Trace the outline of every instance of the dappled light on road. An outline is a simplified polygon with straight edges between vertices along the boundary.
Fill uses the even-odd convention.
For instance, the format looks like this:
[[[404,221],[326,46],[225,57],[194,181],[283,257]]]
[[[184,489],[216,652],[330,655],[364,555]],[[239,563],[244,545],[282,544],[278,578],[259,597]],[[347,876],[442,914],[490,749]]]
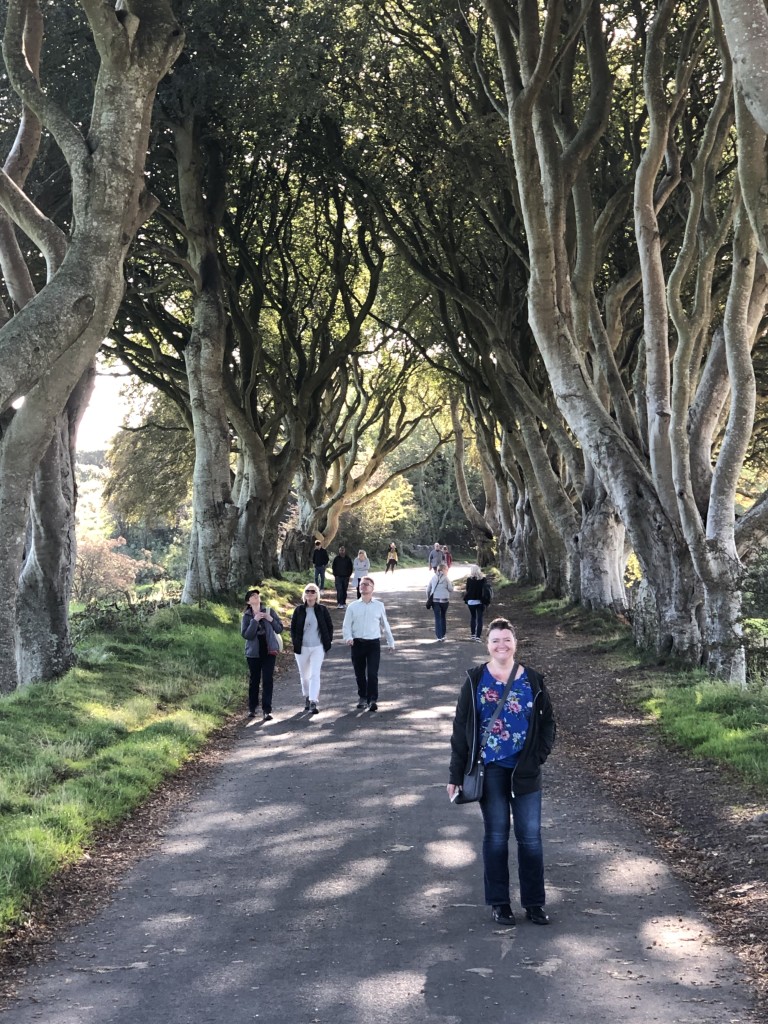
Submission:
[[[558,748],[546,766],[543,827],[550,927],[535,927],[516,906],[517,928],[494,927],[483,901],[480,808],[450,805],[446,792],[450,727],[465,669],[484,660],[484,646],[461,642],[467,619],[458,595],[448,615],[448,642],[433,643],[431,615],[422,605],[427,570],[400,570],[377,592],[386,601],[397,649],[381,653],[379,712],[360,711],[347,647],[336,642],[324,665],[319,715],[305,715],[293,658],[281,657],[271,721],[246,729],[211,783],[173,824],[160,851],[132,871],[110,907],[62,952],[61,965],[36,975],[33,998],[13,1009],[16,1024],[134,1024],[144,1020],[175,1024],[597,1024],[727,1024],[745,1019],[735,963],[711,942],[688,897],[629,822]],[[337,630],[343,613],[329,606]]]

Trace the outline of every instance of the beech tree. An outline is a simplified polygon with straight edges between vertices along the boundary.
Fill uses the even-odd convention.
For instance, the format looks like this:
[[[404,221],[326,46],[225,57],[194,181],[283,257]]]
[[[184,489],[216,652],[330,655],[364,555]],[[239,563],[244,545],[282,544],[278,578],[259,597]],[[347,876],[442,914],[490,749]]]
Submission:
[[[298,526],[288,531],[281,549],[281,568],[303,570],[309,565],[314,539],[321,539],[327,547],[337,535],[341,516],[378,496],[397,478],[426,464],[450,437],[450,428],[439,422],[445,404],[434,379],[429,381],[427,372],[416,373],[417,351],[395,352],[392,338],[385,332],[372,347],[357,352],[324,391],[322,415],[295,477],[298,506]]]
[[[158,82],[170,69],[182,48],[183,35],[170,3],[126,0],[113,9],[106,4],[85,0],[71,7],[84,16],[97,57],[98,73],[93,87],[89,123],[83,129],[67,110],[67,97],[52,94],[38,79],[37,58],[41,29],[39,5],[31,0],[8,0],[3,52],[8,80],[23,109],[15,157],[0,175],[0,205],[25,239],[45,259],[46,275],[36,291],[24,269],[25,257],[5,227],[3,274],[16,309],[0,329],[0,413],[4,420],[0,450],[0,652],[0,691],[8,691],[40,674],[55,674],[68,666],[69,654],[58,633],[64,631],[74,551],[61,553],[61,545],[42,543],[52,535],[41,516],[36,517],[23,581],[32,577],[38,586],[48,585],[62,615],[49,617],[50,628],[41,628],[39,609],[18,601],[31,490],[37,469],[51,509],[54,495],[60,495],[64,515],[72,516],[73,492],[62,489],[62,460],[68,459],[77,408],[65,409],[109,329],[122,296],[122,266],[129,244],[155,204],[145,187],[144,170],[153,101]],[[69,218],[61,223],[38,207],[24,187],[41,128],[53,138],[70,173]],[[43,653],[47,647],[59,652],[55,665]],[[24,404],[14,410],[13,402],[22,396]]]

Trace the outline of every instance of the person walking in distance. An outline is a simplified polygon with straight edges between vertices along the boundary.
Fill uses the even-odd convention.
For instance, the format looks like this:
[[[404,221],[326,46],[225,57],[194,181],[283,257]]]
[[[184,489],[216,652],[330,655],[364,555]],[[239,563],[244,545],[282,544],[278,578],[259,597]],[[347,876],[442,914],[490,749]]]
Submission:
[[[474,564],[470,567],[470,571],[465,584],[464,601],[467,605],[470,615],[470,640],[481,642],[484,612],[490,603],[492,595],[491,587],[478,565]]]
[[[433,548],[429,551],[428,562],[429,568],[433,571],[437,570],[438,566],[444,562],[442,549],[439,542],[435,542]]]
[[[395,643],[383,603],[373,599],[374,581],[370,576],[364,576],[360,581],[361,597],[347,607],[343,624],[343,639],[351,648],[351,659],[356,679],[358,694],[357,708],[374,712],[378,710],[378,678],[381,649],[381,635],[385,637],[388,647],[394,652]]]
[[[542,675],[516,661],[517,642],[511,622],[499,617],[490,623],[487,644],[489,662],[468,669],[458,697],[452,732],[448,795],[453,800],[481,750],[485,769],[483,792],[480,802],[484,823],[484,835],[482,847],[485,903],[492,907],[493,922],[510,927],[516,923],[511,907],[508,853],[511,815],[516,839],[520,901],[527,919],[538,925],[547,925],[541,819],[542,768],[555,743],[556,727],[550,696]],[[502,709],[494,721],[494,715],[501,703]]]
[[[302,693],[305,699],[304,709],[314,715],[319,712],[320,674],[325,654],[331,649],[333,634],[333,625],[329,611],[320,602],[320,593],[316,584],[308,584],[304,589],[302,603],[293,612],[290,627],[291,637],[295,658],[299,671]]]
[[[331,565],[331,571],[334,577],[337,600],[337,607],[341,609],[346,607],[347,595],[350,578],[352,577],[354,570],[352,559],[347,555],[345,547],[341,545],[338,550],[338,552]]]
[[[328,552],[322,545],[321,541],[317,540],[312,554],[312,562],[314,570],[314,581],[321,594],[325,587],[325,573],[329,560]]]
[[[454,586],[448,575],[446,564],[440,564],[431,578],[426,589],[427,598],[431,599],[435,622],[435,633],[437,640],[441,642],[445,641],[447,629],[447,612],[451,594],[454,590]]]
[[[360,548],[357,558],[353,561],[353,569],[355,581],[357,598],[361,597],[360,583],[363,577],[367,575],[370,571],[371,565],[365,550]]]
[[[398,563],[398,552],[395,543],[391,542],[386,553],[386,561],[385,574],[391,570],[393,574]]]

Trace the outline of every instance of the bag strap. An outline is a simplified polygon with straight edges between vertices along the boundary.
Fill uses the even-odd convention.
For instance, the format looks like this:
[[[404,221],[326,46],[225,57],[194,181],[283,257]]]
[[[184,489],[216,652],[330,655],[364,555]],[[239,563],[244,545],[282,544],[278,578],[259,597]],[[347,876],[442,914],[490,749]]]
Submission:
[[[515,662],[501,697],[499,700],[495,711],[484,730],[484,734],[479,745],[478,760],[481,759],[483,751],[491,732],[493,726],[502,711],[508,695],[517,673],[519,667],[519,663]]]

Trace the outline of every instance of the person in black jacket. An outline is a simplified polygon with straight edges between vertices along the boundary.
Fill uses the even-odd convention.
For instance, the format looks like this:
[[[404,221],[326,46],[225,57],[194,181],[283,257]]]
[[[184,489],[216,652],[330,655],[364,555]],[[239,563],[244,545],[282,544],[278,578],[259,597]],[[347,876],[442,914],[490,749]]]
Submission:
[[[463,599],[468,608],[470,615],[470,640],[477,642],[482,642],[482,633],[484,612],[491,600],[491,593],[489,585],[479,566],[475,564],[470,567],[470,571],[465,584],[465,591]]]
[[[304,588],[302,604],[295,609],[291,620],[290,629],[295,658],[299,670],[302,693],[305,701],[303,709],[314,715],[319,712],[320,673],[325,654],[331,648],[333,636],[333,625],[329,611],[320,602],[319,588],[314,584],[309,584]]]
[[[325,574],[326,568],[329,562],[329,556],[327,550],[322,547],[321,541],[317,540],[312,553],[312,563],[314,571],[314,581],[321,592],[325,587]]]
[[[332,563],[331,570],[334,577],[337,599],[337,608],[346,608],[347,596],[349,581],[354,571],[352,559],[346,554],[346,550],[344,546],[340,545],[337,554]]]
[[[448,790],[449,797],[453,800],[479,753],[484,731],[497,707],[509,678],[514,677],[502,710],[485,741],[482,753],[485,769],[483,793],[480,803],[484,821],[483,857],[486,904],[491,906],[493,919],[499,925],[515,925],[510,899],[508,848],[511,818],[517,845],[520,899],[528,920],[543,926],[550,922],[544,910],[545,900],[543,852],[541,836],[541,768],[553,747],[556,728],[550,697],[541,675],[515,661],[517,642],[511,623],[499,617],[489,625],[487,645],[491,660],[469,670],[460,692],[453,725]]]

